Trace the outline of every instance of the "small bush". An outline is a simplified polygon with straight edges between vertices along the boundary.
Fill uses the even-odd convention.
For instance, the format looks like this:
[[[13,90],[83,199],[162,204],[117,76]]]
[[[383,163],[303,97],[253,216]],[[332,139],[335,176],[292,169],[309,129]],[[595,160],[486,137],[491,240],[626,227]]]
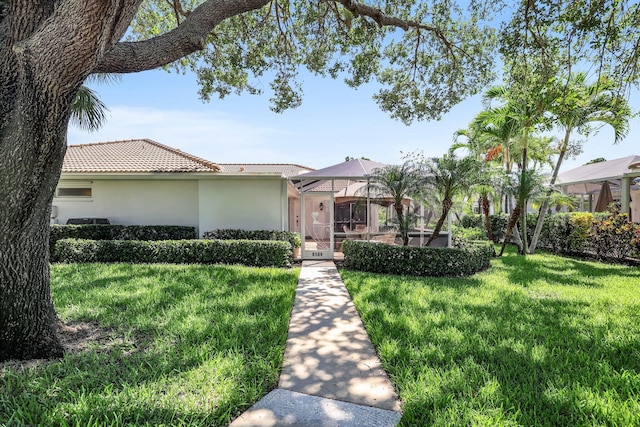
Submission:
[[[183,226],[171,226],[165,225],[155,226],[133,225],[67,225],[55,224],[50,226],[50,252],[52,261],[55,261],[55,248],[57,240],[66,239],[109,240],[140,240],[145,241],[197,239],[195,227]]]
[[[631,256],[635,257],[636,258],[640,258],[640,227],[638,227],[638,231],[637,229],[636,235],[632,241],[633,249]]]
[[[252,230],[230,229],[218,229],[211,231],[207,231],[202,234],[205,239],[234,240],[276,240],[287,241],[291,244],[292,248],[297,248],[301,247],[301,237],[296,233],[287,231],[265,230]]]
[[[569,252],[583,252],[585,251],[590,238],[592,234],[592,225],[594,221],[594,217],[592,213],[588,212],[574,212],[569,217],[569,226],[568,241],[567,243]]]
[[[470,244],[464,248],[441,248],[398,246],[347,240],[342,243],[345,268],[376,273],[403,275],[441,277],[466,276],[471,275],[488,268],[490,264],[490,260],[495,254],[493,246],[487,243]]]
[[[466,228],[484,228],[484,220],[482,215],[476,214],[468,214],[461,218],[460,223],[461,227]]]
[[[239,264],[260,267],[290,267],[292,260],[292,249],[289,243],[280,241],[218,240],[178,240],[156,241],[108,240],[93,240],[63,239],[56,242],[55,253],[56,257],[60,262],[71,263],[102,262],[199,264]]]
[[[453,228],[452,245],[455,247],[466,247],[470,242],[475,241],[487,241],[486,235],[486,231],[484,228],[474,227],[467,227],[469,228],[454,226]]]
[[[537,247],[539,247],[548,249],[555,253],[571,253],[571,240],[569,237],[572,233],[571,213],[555,213],[557,214],[546,215],[541,232]]]
[[[599,258],[611,258],[617,260],[621,260],[629,256],[635,250],[635,239],[637,239],[640,227],[633,223],[629,222],[627,214],[620,214],[614,210],[609,217],[604,219],[595,219],[592,224],[592,230],[590,242],[592,249]]]
[[[493,214],[489,216],[494,243],[501,242],[505,236],[508,223],[508,215],[501,213]],[[483,216],[478,214],[465,215],[461,220],[460,225],[465,228],[480,228],[486,233],[486,228]]]

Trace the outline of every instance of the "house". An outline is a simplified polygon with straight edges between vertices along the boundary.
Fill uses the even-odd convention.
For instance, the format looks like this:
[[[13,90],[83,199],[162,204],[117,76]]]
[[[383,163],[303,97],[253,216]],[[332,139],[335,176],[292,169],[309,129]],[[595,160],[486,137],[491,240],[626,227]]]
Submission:
[[[574,195],[580,198],[582,205],[582,210],[589,211],[601,211],[611,202],[619,202],[621,206],[621,211],[629,214],[631,219],[636,222],[640,222],[640,181],[640,155],[631,155],[626,157],[595,163],[588,164],[560,173],[556,181],[556,187],[560,188],[566,194]]]
[[[106,218],[113,224],[134,225],[182,225],[196,227],[200,236],[206,231],[222,228],[263,229],[284,230],[295,229],[295,220],[289,214],[294,201],[300,196],[287,177],[314,170],[303,166],[288,164],[217,164],[148,139],[135,139],[68,146],[61,175],[52,204],[52,223],[65,223],[72,218]]]
[[[68,146],[60,178],[53,201],[51,222],[65,224],[70,220],[106,218],[111,224],[134,225],[178,225],[195,227],[199,235],[215,229],[286,230],[300,233],[303,241],[302,253],[303,259],[331,259],[344,238],[373,239],[375,234],[386,233],[384,221],[394,213],[388,208],[392,201],[380,199],[372,203],[365,190],[368,175],[384,164],[362,159],[355,159],[317,171],[297,164],[265,164],[215,163],[147,139],[135,139]],[[415,244],[422,244],[425,235],[423,230],[415,240]]]

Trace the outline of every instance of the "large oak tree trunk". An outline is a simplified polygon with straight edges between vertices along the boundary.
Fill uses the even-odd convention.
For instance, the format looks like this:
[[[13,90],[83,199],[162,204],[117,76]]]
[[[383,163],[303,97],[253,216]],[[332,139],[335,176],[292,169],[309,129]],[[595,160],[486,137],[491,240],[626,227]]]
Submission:
[[[56,335],[56,316],[50,290],[49,263],[49,223],[51,204],[66,150],[66,135],[72,102],[78,89],[110,42],[120,37],[126,27],[124,21],[128,16],[111,3],[100,0],[87,0],[83,2],[28,2],[15,0],[0,16],[0,150],[0,360],[56,357],[62,355],[62,347]]]
[[[12,111],[0,118],[0,197],[2,201],[2,211],[0,215],[0,287],[2,294],[0,301],[0,361],[14,358],[23,359],[60,356],[63,350],[56,336],[56,317],[50,292],[49,277],[49,221],[52,199],[58,179],[66,147],[66,127],[70,102],[39,89],[39,82],[22,80],[19,90],[11,97],[7,91],[2,90],[3,100],[15,105]]]
[[[66,149],[66,134],[71,105],[79,87],[88,75],[95,72],[116,73],[135,72],[163,66],[203,47],[207,36],[216,25],[226,18],[263,6],[268,0],[220,0],[203,2],[174,30],[152,39],[137,43],[119,42],[143,0],[83,0],[41,1],[13,0],[0,3],[0,361],[14,358],[25,359],[60,356],[62,348],[56,336],[56,317],[50,292],[48,243],[50,209]]]

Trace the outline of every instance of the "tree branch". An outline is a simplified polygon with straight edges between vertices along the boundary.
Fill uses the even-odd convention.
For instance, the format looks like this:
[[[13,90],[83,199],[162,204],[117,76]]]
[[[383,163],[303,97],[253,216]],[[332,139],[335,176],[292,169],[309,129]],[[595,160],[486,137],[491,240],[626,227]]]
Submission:
[[[180,16],[186,17],[187,15],[191,13],[189,10],[185,10],[180,2],[180,0],[166,0],[166,1],[173,10],[174,12],[174,16],[176,17],[176,21],[177,25],[180,25]]]
[[[334,0],[341,4],[352,13],[356,17],[361,16],[366,16],[372,19],[380,26],[392,26],[400,28],[407,31],[411,28],[427,31],[431,33],[445,45],[448,51],[452,53],[457,50],[466,55],[466,52],[453,44],[439,28],[411,20],[406,20],[391,16],[386,15],[380,10],[375,8],[353,0]]]
[[[227,0],[207,0],[191,12],[178,27],[166,33],[148,40],[136,42],[122,42],[115,44],[111,50],[104,55],[93,70],[94,73],[128,73],[154,69],[171,63],[196,51],[204,48],[207,37],[217,25],[225,19],[253,10],[258,9],[267,4],[270,0],[245,0],[241,1]]]

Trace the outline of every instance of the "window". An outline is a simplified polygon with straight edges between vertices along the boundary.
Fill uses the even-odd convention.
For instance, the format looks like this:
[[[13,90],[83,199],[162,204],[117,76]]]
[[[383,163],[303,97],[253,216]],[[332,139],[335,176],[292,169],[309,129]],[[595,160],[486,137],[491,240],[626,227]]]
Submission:
[[[91,201],[93,196],[93,186],[91,181],[68,181],[62,180],[59,184],[56,190],[55,196],[59,198],[74,199],[76,200]]]
[[[57,197],[92,197],[92,187],[64,187],[62,188],[58,188]]]

